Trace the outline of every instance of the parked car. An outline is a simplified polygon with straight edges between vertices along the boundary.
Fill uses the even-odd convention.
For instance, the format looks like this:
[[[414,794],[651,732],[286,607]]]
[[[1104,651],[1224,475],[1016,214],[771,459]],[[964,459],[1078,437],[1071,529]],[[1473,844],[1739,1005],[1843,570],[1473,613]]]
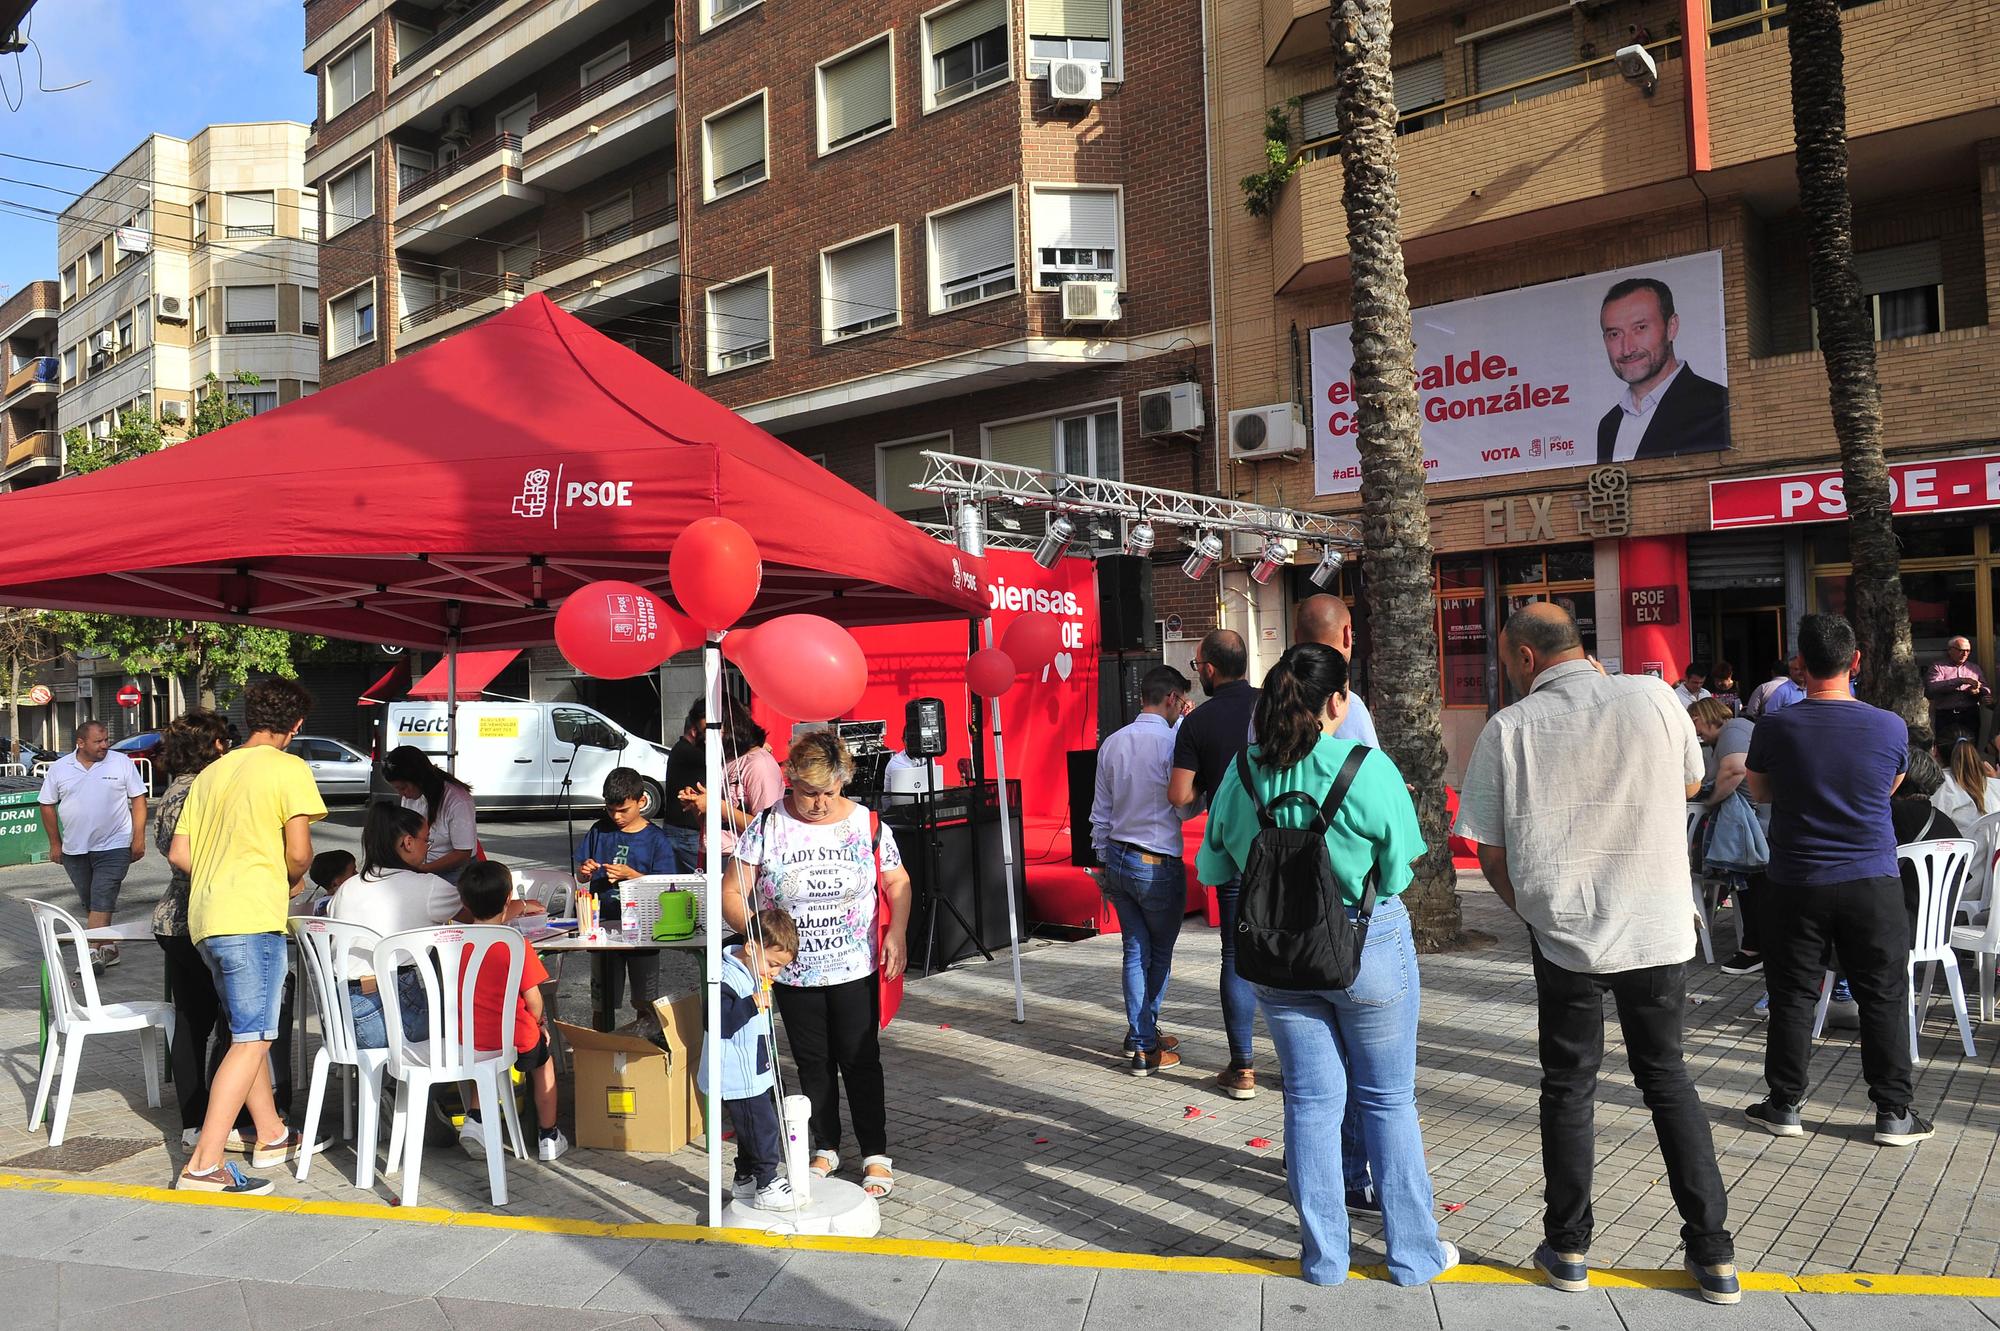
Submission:
[[[303,759],[311,769],[323,800],[346,799],[365,800],[369,795],[374,766],[369,758],[344,742],[335,739],[300,735],[293,738],[286,751]]]
[[[37,764],[55,761],[61,754],[30,741],[22,740],[18,749],[12,741],[6,742],[4,750],[6,761],[20,763],[30,774]]]
[[[159,795],[171,781],[160,762],[163,737],[160,732],[150,731],[131,736],[112,745],[112,749],[135,761],[143,759],[150,765],[140,769],[142,774],[150,771],[149,794]]]
[[[665,748],[633,734],[595,710],[577,703],[474,701],[458,704],[457,774],[471,786],[477,809],[592,807],[599,803],[604,777],[621,765],[638,769],[644,781],[647,818],[659,817],[665,810]],[[381,752],[409,744],[426,752],[438,766],[444,766],[448,723],[445,703],[406,701],[391,703],[384,711]],[[378,791],[386,793],[389,787],[378,779]]]

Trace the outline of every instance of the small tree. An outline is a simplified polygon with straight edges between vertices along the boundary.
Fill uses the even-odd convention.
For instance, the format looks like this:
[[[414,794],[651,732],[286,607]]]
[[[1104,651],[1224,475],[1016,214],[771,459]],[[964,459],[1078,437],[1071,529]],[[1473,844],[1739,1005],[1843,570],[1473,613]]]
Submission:
[[[7,711],[8,733],[17,744],[21,736],[20,700],[25,674],[34,667],[55,660],[60,651],[43,612],[27,610],[0,613],[0,661],[5,664],[8,693]]]

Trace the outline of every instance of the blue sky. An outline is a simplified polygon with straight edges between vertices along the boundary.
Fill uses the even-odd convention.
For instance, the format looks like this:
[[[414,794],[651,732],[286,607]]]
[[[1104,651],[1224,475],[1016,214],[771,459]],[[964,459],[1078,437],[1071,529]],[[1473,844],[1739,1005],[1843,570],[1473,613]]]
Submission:
[[[313,83],[301,70],[303,7],[299,0],[38,0],[27,29],[35,46],[18,57],[0,56],[0,151],[93,168],[91,173],[0,158],[0,200],[60,211],[103,170],[112,167],[146,135],[155,132],[186,138],[210,123],[282,119],[310,122],[314,114]],[[0,210],[0,300],[29,280],[55,277],[55,225]],[[69,92],[40,92],[87,80]]]

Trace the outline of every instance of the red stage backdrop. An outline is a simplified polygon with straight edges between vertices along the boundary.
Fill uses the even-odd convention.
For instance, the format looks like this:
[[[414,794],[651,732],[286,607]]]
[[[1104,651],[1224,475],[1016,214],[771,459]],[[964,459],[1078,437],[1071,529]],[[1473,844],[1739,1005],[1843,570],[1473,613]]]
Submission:
[[[1034,861],[1051,832],[1037,823],[1060,827],[1067,819],[1067,751],[1096,746],[1100,633],[1093,562],[1066,557],[1053,569],[1043,569],[1025,552],[1001,551],[986,556],[987,590],[993,613],[996,643],[1016,616],[1036,610],[1054,614],[1063,624],[1063,646],[1053,663],[1037,675],[1022,678],[1001,700],[1009,778],[1020,781],[1027,832],[1023,850]],[[869,663],[870,684],[850,719],[887,721],[890,749],[900,748],[905,703],[917,697],[936,696],[945,702],[949,748],[942,762],[948,783],[958,784],[957,760],[971,757],[964,667],[970,644],[967,620],[953,620],[853,629]],[[787,749],[792,723],[759,702],[754,709],[781,758]],[[989,717],[987,771],[992,776]]]

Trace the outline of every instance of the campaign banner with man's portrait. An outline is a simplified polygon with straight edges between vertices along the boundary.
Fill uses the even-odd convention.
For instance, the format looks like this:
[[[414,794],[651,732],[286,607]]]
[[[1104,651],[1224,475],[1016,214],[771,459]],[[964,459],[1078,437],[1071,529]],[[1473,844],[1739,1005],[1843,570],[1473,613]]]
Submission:
[[[1417,384],[1428,481],[1446,481],[1722,450],[1730,446],[1721,254],[1712,251],[1413,310]],[[1318,495],[1352,492],[1361,488],[1350,324],[1313,328],[1310,338],[1315,479]]]

